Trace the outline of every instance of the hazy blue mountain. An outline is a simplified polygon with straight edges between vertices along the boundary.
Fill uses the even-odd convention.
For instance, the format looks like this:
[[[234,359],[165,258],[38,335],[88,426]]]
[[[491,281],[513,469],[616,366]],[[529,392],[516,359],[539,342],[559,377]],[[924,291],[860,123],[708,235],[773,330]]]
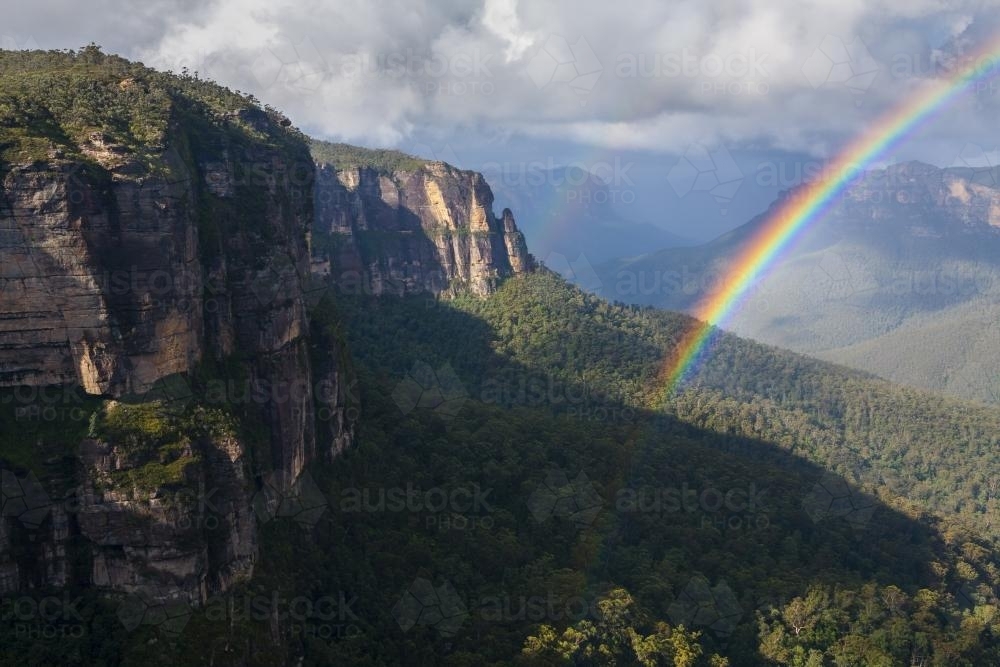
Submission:
[[[525,235],[529,249],[537,258],[586,287],[592,287],[584,277],[568,274],[566,266],[580,266],[580,255],[591,266],[617,258],[637,256],[656,248],[690,245],[690,241],[659,227],[649,221],[635,221],[628,216],[628,209],[636,194],[627,181],[589,172],[579,167],[571,166],[551,169],[524,170],[516,172],[506,169],[484,173],[496,196],[498,206],[510,208],[517,213],[518,225]]]

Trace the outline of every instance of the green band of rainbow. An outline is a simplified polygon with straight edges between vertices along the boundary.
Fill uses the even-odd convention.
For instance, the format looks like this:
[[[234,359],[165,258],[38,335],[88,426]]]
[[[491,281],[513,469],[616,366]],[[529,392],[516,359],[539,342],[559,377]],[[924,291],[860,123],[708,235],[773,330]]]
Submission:
[[[722,282],[723,288],[709,297],[695,310],[695,317],[701,321],[687,331],[663,364],[661,375],[669,393],[673,393],[692,370],[713,336],[715,325],[724,324],[737,310],[742,298],[793,239],[826,211],[838,196],[843,193],[863,170],[889,153],[950,101],[996,73],[997,65],[996,54],[1000,47],[999,38],[969,61],[973,63],[948,79],[939,79],[924,87],[906,102],[881,118],[872,128],[850,144],[824,171],[826,177],[805,185],[779,207],[777,211],[739,254]]]

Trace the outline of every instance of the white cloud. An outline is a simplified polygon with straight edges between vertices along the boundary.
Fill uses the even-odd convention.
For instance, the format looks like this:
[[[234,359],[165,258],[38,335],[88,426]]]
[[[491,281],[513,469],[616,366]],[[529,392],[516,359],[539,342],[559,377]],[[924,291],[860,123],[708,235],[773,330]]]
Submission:
[[[31,36],[44,48],[76,47],[93,40],[152,65],[176,71],[187,67],[285,110],[303,128],[331,138],[386,145],[405,141],[417,129],[445,135],[454,128],[499,126],[528,136],[561,139],[609,147],[677,151],[694,139],[823,153],[909,94],[916,78],[948,75],[934,66],[979,44],[995,32],[995,1],[969,0],[814,0],[797,4],[782,0],[636,0],[626,3],[585,0],[543,2],[439,0],[206,0],[160,0],[142,5],[122,0],[99,0],[91,7],[58,0],[40,0],[11,15],[1,37],[19,44]],[[939,122],[929,129],[929,140],[962,142],[989,124],[997,96],[986,90],[973,103],[955,106],[962,122]],[[822,61],[821,44],[865,45],[878,68],[870,81],[853,78],[852,63]]]
[[[507,62],[520,59],[526,50],[536,42],[537,35],[522,29],[517,14],[518,0],[485,0],[482,23],[485,28],[507,43],[504,55]]]

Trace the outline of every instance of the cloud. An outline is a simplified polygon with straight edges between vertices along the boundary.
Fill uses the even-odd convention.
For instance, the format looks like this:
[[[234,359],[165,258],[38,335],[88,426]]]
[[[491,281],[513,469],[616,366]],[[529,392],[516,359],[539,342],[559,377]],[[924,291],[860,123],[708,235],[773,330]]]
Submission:
[[[534,44],[538,37],[537,35],[522,29],[517,14],[517,0],[485,0],[482,22],[485,28],[507,43],[504,55],[507,62],[518,60],[528,48]]]
[[[681,152],[691,141],[825,154],[911,93],[924,80],[949,76],[949,67],[996,32],[992,0],[917,1],[817,0],[809,3],[763,0],[676,1],[636,0],[627,4],[585,0],[532,3],[515,0],[385,0],[377,3],[360,0],[157,0],[144,4],[107,0],[85,7],[67,1],[41,0],[12,15],[3,35],[8,43],[22,44],[29,36],[45,48],[77,47],[92,40],[161,69],[190,69],[283,109],[303,129],[328,138],[380,145],[399,145],[419,130],[445,136],[459,128],[502,127],[517,134],[615,148]],[[926,140],[963,143],[970,133],[986,130],[997,106],[994,90],[982,90],[969,102],[955,105],[962,122],[934,124]]]

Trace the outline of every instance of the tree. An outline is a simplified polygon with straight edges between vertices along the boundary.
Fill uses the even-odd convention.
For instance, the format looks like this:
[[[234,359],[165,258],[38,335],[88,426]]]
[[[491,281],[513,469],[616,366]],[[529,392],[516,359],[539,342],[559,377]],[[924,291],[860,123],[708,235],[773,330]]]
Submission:
[[[682,625],[673,627],[662,621],[655,624],[650,634],[644,634],[635,627],[639,618],[632,596],[624,589],[618,588],[611,591],[597,603],[597,618],[594,622],[583,620],[559,633],[551,626],[541,625],[536,635],[527,637],[521,655],[543,662],[556,659],[566,662],[584,662],[588,664],[621,664],[634,663],[649,667],[672,665],[676,667],[694,667],[700,664],[723,667],[729,664],[727,659],[714,654],[705,661],[703,648],[699,642],[700,632],[689,631]]]

